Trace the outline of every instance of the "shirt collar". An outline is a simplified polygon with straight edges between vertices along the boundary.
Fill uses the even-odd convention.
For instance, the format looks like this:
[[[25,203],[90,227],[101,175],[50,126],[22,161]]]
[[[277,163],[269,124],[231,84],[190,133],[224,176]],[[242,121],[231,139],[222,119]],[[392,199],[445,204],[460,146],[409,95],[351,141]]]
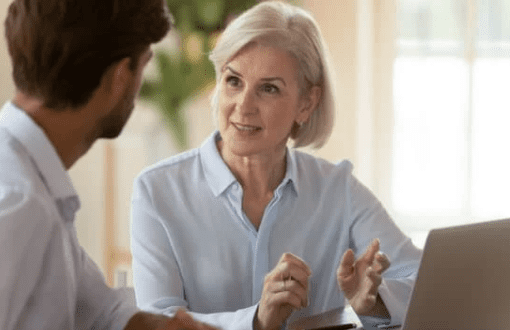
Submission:
[[[222,194],[225,190],[237,181],[232,173],[222,158],[217,148],[216,143],[221,137],[219,131],[215,131],[208,139],[206,139],[200,148],[200,154],[202,166],[204,169],[205,176],[208,183],[215,196]],[[296,193],[298,193],[297,167],[295,153],[294,149],[287,148],[287,154],[286,152],[287,162],[286,175],[279,187],[284,187],[287,183],[292,185]]]
[[[205,176],[211,189],[216,197],[224,192],[231,185],[236,182],[236,179],[222,158],[217,148],[216,143],[221,137],[218,130],[216,131],[206,139],[200,148],[200,157]]]
[[[283,181],[283,183],[289,182],[292,186],[296,194],[300,193],[299,192],[298,168],[297,163],[296,154],[296,150],[293,148],[287,148],[287,152],[286,154],[287,160],[287,164],[286,175]]]
[[[33,159],[49,191],[55,199],[66,200],[70,197],[76,198],[77,194],[69,176],[64,166],[53,145],[44,132],[33,120],[30,116],[16,106],[11,102],[7,102],[3,107],[0,114],[0,125],[6,128],[27,150]]]

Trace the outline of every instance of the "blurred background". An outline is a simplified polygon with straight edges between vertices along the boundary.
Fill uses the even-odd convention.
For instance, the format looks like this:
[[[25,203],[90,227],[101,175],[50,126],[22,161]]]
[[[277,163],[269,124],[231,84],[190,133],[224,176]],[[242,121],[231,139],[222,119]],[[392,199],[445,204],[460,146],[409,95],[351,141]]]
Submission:
[[[381,200],[402,230],[419,246],[423,246],[428,231],[433,228],[510,217],[510,0],[296,0],[291,2],[310,11],[318,22],[329,46],[336,71],[339,105],[334,132],[328,144],[318,151],[308,151],[333,162],[349,159],[355,164],[355,174]],[[178,26],[154,49],[156,54],[146,72],[146,77],[136,109],[120,137],[113,141],[100,141],[69,171],[83,204],[76,221],[79,240],[104,273],[111,286],[131,285],[130,222],[130,200],[134,177],[146,166],[190,148],[198,147],[215,128],[209,104],[209,96],[214,83],[214,73],[207,55],[224,26],[241,11],[259,0],[167,0]],[[9,100],[14,93],[9,59],[3,37],[0,42],[1,103]],[[9,0],[0,0],[0,13],[3,22]]]

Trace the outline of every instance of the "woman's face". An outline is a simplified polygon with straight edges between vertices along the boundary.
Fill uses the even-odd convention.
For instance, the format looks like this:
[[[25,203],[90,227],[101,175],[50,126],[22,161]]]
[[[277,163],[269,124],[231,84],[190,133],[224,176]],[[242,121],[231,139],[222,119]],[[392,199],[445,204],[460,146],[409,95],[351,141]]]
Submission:
[[[306,122],[309,115],[308,102],[302,101],[298,84],[298,65],[297,60],[285,51],[273,47],[256,44],[250,44],[239,52],[223,69],[219,88],[218,111],[219,127],[223,142],[223,148],[236,155],[243,156],[278,153],[284,150],[294,123]]]

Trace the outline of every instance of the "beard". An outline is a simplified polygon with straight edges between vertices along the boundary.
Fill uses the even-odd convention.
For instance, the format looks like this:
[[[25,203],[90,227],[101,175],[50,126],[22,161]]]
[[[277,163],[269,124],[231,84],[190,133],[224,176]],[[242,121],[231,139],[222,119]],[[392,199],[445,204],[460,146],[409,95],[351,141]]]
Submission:
[[[130,87],[125,92],[124,96],[108,115],[102,118],[101,123],[100,138],[113,139],[119,136],[132,113],[134,108],[134,104],[135,94]]]

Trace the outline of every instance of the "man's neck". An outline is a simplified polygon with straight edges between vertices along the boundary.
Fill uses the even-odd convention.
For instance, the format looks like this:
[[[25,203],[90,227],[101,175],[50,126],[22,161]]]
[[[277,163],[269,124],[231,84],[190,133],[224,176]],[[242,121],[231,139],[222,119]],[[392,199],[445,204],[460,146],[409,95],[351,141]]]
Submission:
[[[12,102],[31,117],[44,132],[56,150],[66,169],[70,169],[73,164],[90,149],[95,140],[91,133],[87,132],[87,128],[93,127],[93,123],[84,121],[84,116],[80,114],[81,109],[70,109],[54,110],[43,106],[43,102],[33,97],[28,96],[24,93],[18,92]]]

